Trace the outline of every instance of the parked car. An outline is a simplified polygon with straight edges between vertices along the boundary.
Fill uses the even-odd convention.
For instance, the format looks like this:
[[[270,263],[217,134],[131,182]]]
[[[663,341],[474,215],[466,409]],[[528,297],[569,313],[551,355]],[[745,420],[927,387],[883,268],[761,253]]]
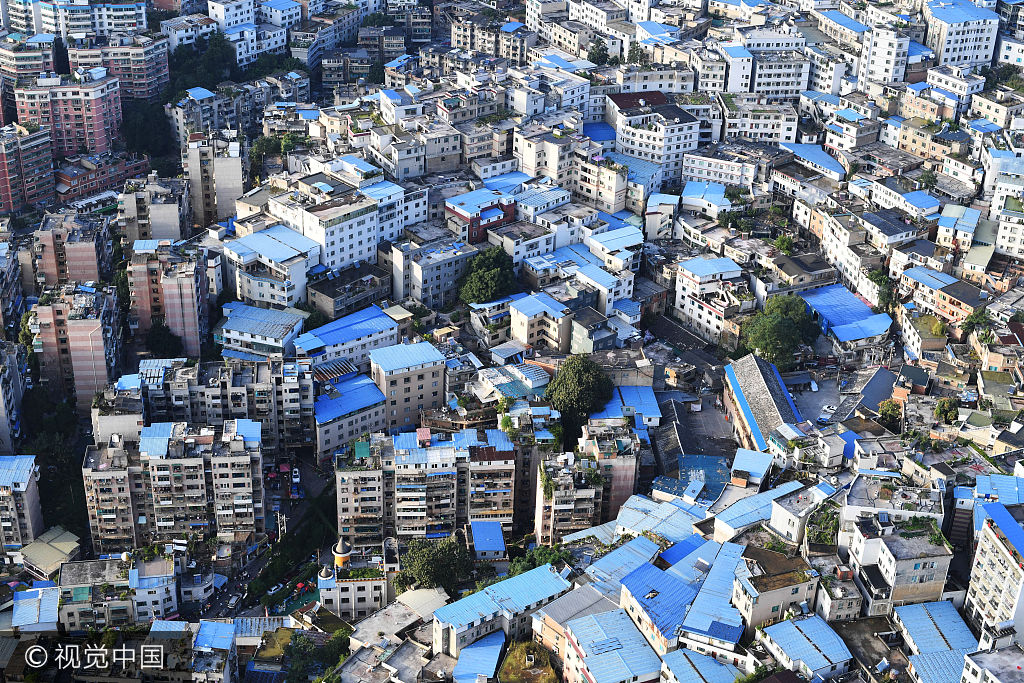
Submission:
[[[241,598],[239,594],[232,595],[227,604],[228,609],[234,609],[238,604]]]
[[[268,596],[272,595],[283,588],[285,584],[279,583],[269,588],[266,594]]]
[[[297,467],[292,469],[292,484],[298,484],[301,480],[301,476],[299,468]]]

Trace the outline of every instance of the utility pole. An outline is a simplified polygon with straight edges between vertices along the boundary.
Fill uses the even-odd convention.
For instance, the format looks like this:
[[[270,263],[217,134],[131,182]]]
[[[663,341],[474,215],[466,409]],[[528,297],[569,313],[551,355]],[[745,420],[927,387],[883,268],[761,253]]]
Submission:
[[[287,531],[287,516],[283,515],[280,510],[276,512],[277,518],[277,522],[279,531],[278,536],[278,542],[281,538]]]

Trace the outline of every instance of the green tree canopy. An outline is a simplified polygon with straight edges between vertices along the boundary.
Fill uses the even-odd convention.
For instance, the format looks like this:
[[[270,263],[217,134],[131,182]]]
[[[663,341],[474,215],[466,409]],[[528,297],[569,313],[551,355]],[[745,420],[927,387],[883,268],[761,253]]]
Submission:
[[[587,60],[599,66],[607,64],[609,56],[607,46],[603,39],[597,37],[591,44],[587,56]]]
[[[612,381],[595,362],[585,355],[572,355],[563,362],[552,381],[547,385],[546,395],[554,408],[561,412],[564,437],[569,444],[578,437],[582,426],[590,414],[603,408],[611,398],[613,387]]]
[[[769,299],[764,309],[750,318],[741,329],[741,337],[744,345],[750,349],[754,349],[759,356],[773,363],[781,370],[786,370],[793,366],[794,362],[793,356],[801,344],[812,344],[820,332],[816,324],[807,311],[805,302],[794,294]]]
[[[883,269],[874,269],[868,273],[868,279],[873,283],[877,285],[878,291],[878,298],[877,307],[880,311],[887,312],[891,312],[897,300],[895,294],[895,283]]]
[[[902,408],[900,403],[892,399],[888,399],[880,402],[878,411],[879,417],[879,422],[890,431],[895,432],[899,432],[899,426],[902,416]]]
[[[554,566],[564,563],[571,563],[573,557],[569,551],[560,547],[538,546],[528,551],[524,556],[513,559],[509,566],[509,577],[521,574],[543,565],[550,564]]]
[[[786,234],[781,234],[774,240],[774,246],[785,255],[791,255],[793,250],[794,243],[792,237]]]
[[[385,70],[383,62],[379,61],[375,61],[371,66],[367,78],[370,83],[379,84],[383,84],[385,81]]]
[[[408,551],[403,558],[403,568],[396,580],[396,584],[404,588],[415,584],[427,588],[440,586],[451,596],[457,596],[459,585],[470,577],[473,567],[473,560],[467,548],[455,535],[436,541],[413,539],[410,543]]]
[[[959,402],[954,398],[942,398],[937,403],[934,409],[934,415],[936,419],[948,424],[950,424],[959,418]]]
[[[377,12],[378,13],[372,13],[363,18],[361,25],[363,27],[378,27],[391,26],[395,24],[395,22],[391,17],[386,14]]]
[[[514,292],[517,286],[512,259],[501,247],[495,246],[482,251],[471,259],[460,286],[460,297],[463,303],[478,303],[492,301]]]
[[[173,334],[168,326],[163,321],[159,321],[153,323],[147,336],[146,341],[147,349],[158,358],[172,358],[181,356],[184,348],[181,337]]]
[[[982,330],[991,327],[992,322],[986,308],[979,308],[972,313],[960,323],[960,327],[964,334],[967,335],[976,330]]]

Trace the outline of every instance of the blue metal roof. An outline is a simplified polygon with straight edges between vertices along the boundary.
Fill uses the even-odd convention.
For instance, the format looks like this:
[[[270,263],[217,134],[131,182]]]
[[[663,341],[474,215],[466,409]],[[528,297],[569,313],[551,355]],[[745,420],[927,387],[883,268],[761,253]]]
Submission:
[[[981,475],[976,477],[976,483],[973,497],[992,502],[999,502],[1005,505],[1024,503],[1024,477],[1016,477],[1011,475],[997,474]]]
[[[959,280],[954,276],[921,266],[916,266],[903,271],[902,275],[922,284],[932,289],[941,289]]]
[[[701,257],[697,257],[681,262],[679,267],[699,277],[706,277],[714,275],[723,275],[730,272],[742,272],[742,268],[730,258],[726,257],[707,258]]]
[[[910,41],[908,47],[908,57],[912,57],[926,55],[930,55],[934,56],[934,50],[916,41]]]
[[[728,56],[734,59],[752,59],[753,57],[752,53],[743,46],[737,44],[721,45],[722,51]]]
[[[500,29],[503,32],[511,33],[516,31],[516,30],[525,26],[523,22],[510,21],[503,25]]]
[[[531,180],[534,177],[519,171],[514,171],[489,178],[483,181],[484,186],[488,189],[503,194],[507,194],[522,184]]]
[[[637,568],[648,563],[659,554],[660,546],[652,540],[643,536],[638,536],[596,560],[586,568],[585,572],[593,581],[590,585],[603,594],[617,602],[621,591],[622,579]]]
[[[226,317],[221,325],[222,329],[242,333],[267,337],[273,340],[279,340],[285,338],[295,329],[302,324],[303,318],[298,315],[279,310],[262,308],[234,302],[235,305],[225,305]]]
[[[732,543],[723,543],[718,551],[716,557],[687,613],[681,628],[685,632],[707,636],[727,642],[738,643],[744,629],[741,613],[730,603],[737,563],[742,562],[743,546]]]
[[[501,523],[497,521],[483,521],[471,521],[472,538],[474,547],[477,552],[499,552],[504,553],[506,546],[504,541]]]
[[[836,95],[813,90],[807,90],[800,93],[815,102],[823,102],[832,106],[838,107],[840,103],[840,98]]]
[[[953,24],[968,22],[985,21],[998,22],[998,15],[990,10],[981,7],[965,0],[934,0],[928,3],[928,10],[932,17],[942,22]]]
[[[982,118],[970,121],[968,125],[971,129],[981,133],[995,133],[1003,129],[1002,127],[995,123],[986,119]]]
[[[198,101],[199,100],[214,98],[215,94],[207,89],[202,87],[195,87],[186,90],[187,94],[192,98]]]
[[[270,261],[277,263],[282,263],[300,255],[314,253],[319,254],[320,244],[283,225],[279,224],[257,232],[230,241],[225,244],[226,248],[244,258],[248,256],[261,256]]]
[[[338,394],[326,393],[317,397],[314,406],[314,413],[317,424],[325,424],[340,417],[353,414],[375,405],[383,404],[387,399],[370,377],[363,375],[355,375],[332,383]]]
[[[931,195],[926,191],[918,190],[901,195],[907,203],[916,208],[924,210],[933,209],[937,209],[940,205],[940,201]]]
[[[853,657],[845,643],[821,617],[816,615],[796,618],[774,624],[763,629],[765,636],[771,638],[786,655],[795,662],[802,662],[813,672],[849,661]]]
[[[375,304],[369,307],[332,321],[313,330],[302,334],[295,339],[296,348],[311,356],[324,351],[329,347],[343,345],[358,339],[389,330],[397,330],[398,323]]]
[[[301,8],[301,5],[293,0],[262,0],[260,4],[275,10],[282,11]]]
[[[148,426],[142,427],[140,435],[139,448],[140,453],[148,454],[151,457],[161,457],[166,456],[170,439],[172,434],[174,424],[170,422],[164,422],[162,423],[154,423]]]
[[[377,365],[385,372],[393,371],[415,365],[428,364],[442,364],[446,358],[439,351],[428,342],[420,342],[411,344],[401,344],[372,350],[369,355],[372,363]]]
[[[659,503],[641,495],[632,495],[620,509],[616,521],[616,526],[630,533],[640,535],[648,532],[671,542],[677,542],[688,538],[694,533],[692,524],[706,518],[706,510],[698,514],[692,507],[675,501]]]
[[[545,313],[558,320],[568,314],[569,309],[545,292],[541,292],[523,298],[513,302],[510,307],[528,317],[531,317]]]
[[[799,489],[804,485],[797,481],[788,481],[777,487],[737,501],[718,514],[716,518],[734,529],[739,529],[759,521],[770,519],[772,501]]]
[[[488,681],[495,677],[505,643],[505,635],[503,631],[497,630],[472,643],[461,648],[457,662],[453,670],[453,676],[455,683],[476,683],[478,675],[483,675]]]
[[[433,615],[438,622],[454,625],[457,630],[465,627],[484,616],[506,611],[516,613],[524,611],[527,606],[549,599],[569,589],[572,585],[557,573],[550,564],[546,564],[487,587],[482,590],[436,610]]]
[[[52,628],[59,620],[60,589],[56,587],[34,588],[29,590],[16,592],[12,615],[11,626],[25,628],[35,626],[48,626]]]
[[[682,648],[665,654],[662,658],[665,665],[673,675],[677,681],[695,683],[732,683],[741,676],[740,672],[730,664],[720,662],[713,658],[685,648]]]
[[[894,608],[895,613],[903,624],[911,641],[918,654],[928,654],[952,650],[967,649],[973,652],[977,650],[978,642],[952,603],[947,601],[932,602],[899,606]]]
[[[770,453],[755,451],[743,448],[737,448],[736,455],[732,467],[733,472],[739,470],[747,472],[755,478],[760,479],[765,476],[772,463],[774,456]]]
[[[842,165],[838,160],[827,153],[821,145],[796,143],[784,143],[779,146],[792,152],[797,160],[806,162],[842,176],[846,173]]]
[[[836,116],[850,122],[857,122],[868,117],[854,110],[846,108],[836,111]]]
[[[976,651],[976,647],[972,649],[959,649],[909,656],[908,659],[916,675],[914,679],[922,683],[955,683],[962,680],[963,671],[965,664],[965,655]]]
[[[824,10],[819,13],[827,19],[845,28],[858,33],[863,33],[869,31],[870,27],[862,23],[857,21],[837,10]]]
[[[509,199],[509,197],[501,192],[489,189],[485,187],[450,198],[446,201],[446,205],[471,214],[476,214],[481,212],[483,207],[492,205],[499,201]]]
[[[1024,556],[1024,531],[1002,503],[989,503],[982,506],[984,510],[1014,548],[1018,554]]]
[[[698,592],[696,587],[684,581],[677,576],[662,570],[649,563],[644,563],[625,576],[621,583],[646,614],[652,625],[666,638],[672,639],[684,621],[688,606],[693,602]]]
[[[569,621],[565,626],[566,630],[577,643],[583,655],[582,659],[592,683],[616,683],[638,679],[643,680],[654,680],[661,668],[661,660],[622,608],[612,611],[590,615]]]

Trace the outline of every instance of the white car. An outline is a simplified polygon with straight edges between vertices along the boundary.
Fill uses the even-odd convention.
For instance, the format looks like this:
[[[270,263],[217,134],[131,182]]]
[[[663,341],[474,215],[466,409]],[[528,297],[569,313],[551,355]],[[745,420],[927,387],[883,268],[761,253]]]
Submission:
[[[228,609],[234,609],[238,604],[241,598],[241,596],[237,594],[232,595],[227,604]]]
[[[833,405],[826,405],[822,408],[822,412],[831,414],[835,412],[837,410],[837,406]]]
[[[297,467],[292,470],[292,483],[297,484],[301,482],[300,470]]]

